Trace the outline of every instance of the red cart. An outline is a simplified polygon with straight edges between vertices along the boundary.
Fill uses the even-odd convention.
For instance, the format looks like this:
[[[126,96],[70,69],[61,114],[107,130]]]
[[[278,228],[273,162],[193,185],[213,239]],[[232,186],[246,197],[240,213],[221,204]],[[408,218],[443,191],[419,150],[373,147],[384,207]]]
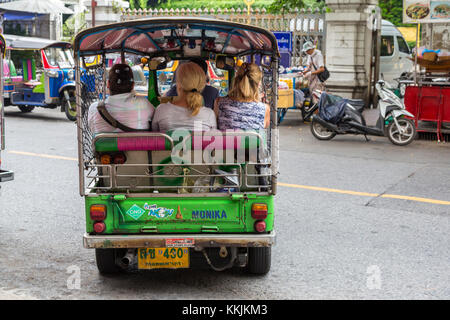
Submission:
[[[417,86],[408,86],[405,93],[404,102],[407,110],[411,113],[415,115],[415,124],[418,132],[435,132],[437,135],[438,143],[444,139],[443,134],[450,133],[450,83],[442,81],[440,82],[419,82]]]

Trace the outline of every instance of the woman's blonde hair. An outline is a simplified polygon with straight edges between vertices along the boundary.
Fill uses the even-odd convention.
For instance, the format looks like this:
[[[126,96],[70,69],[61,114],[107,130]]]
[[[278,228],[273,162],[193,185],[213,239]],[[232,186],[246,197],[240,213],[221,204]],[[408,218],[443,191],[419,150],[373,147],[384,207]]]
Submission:
[[[206,77],[205,73],[202,69],[198,64],[191,62],[180,64],[177,70],[176,79],[177,87],[177,91],[185,93],[188,107],[192,112],[191,115],[194,116],[198,114],[200,110],[203,105],[203,97],[201,93],[205,87],[206,83]]]
[[[257,64],[251,63],[244,63],[238,68],[232,83],[232,86],[228,95],[230,97],[237,100],[244,100],[259,101],[259,85],[261,81],[262,77],[262,73],[260,69]]]

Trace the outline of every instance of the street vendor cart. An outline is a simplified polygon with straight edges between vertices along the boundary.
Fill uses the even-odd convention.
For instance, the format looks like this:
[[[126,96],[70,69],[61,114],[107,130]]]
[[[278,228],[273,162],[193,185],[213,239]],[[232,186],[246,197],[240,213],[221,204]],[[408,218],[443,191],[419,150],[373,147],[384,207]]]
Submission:
[[[417,23],[417,44],[414,56],[414,76],[406,88],[405,92],[404,101],[407,110],[414,115],[414,121],[418,132],[427,132],[436,133],[438,142],[444,140],[444,134],[450,134],[450,43],[448,38],[450,26],[450,1],[414,1],[414,3],[404,0],[404,22],[413,23]],[[424,24],[429,32],[427,37],[422,38],[428,41],[425,45],[420,46],[419,41],[420,26]],[[418,16],[413,14],[415,7],[420,6],[424,14]],[[443,11],[443,7],[449,9]]]

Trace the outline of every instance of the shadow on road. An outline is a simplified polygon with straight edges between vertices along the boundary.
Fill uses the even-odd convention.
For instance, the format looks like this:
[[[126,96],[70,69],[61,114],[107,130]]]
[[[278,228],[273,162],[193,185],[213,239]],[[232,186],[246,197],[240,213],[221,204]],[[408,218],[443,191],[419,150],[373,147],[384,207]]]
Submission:
[[[33,112],[28,113],[24,113],[19,110],[8,110],[6,107],[5,112],[5,117],[16,118],[26,119],[41,120],[51,121],[64,122],[72,122],[66,118],[64,113],[59,110],[58,108],[54,110],[51,110],[51,113],[41,113],[33,111]]]

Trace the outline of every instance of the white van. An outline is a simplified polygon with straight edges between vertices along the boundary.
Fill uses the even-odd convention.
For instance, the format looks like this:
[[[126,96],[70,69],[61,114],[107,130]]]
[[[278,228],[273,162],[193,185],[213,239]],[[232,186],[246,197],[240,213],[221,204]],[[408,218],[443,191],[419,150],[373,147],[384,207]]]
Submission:
[[[390,22],[386,20],[382,20],[381,39],[380,66],[380,79],[383,79],[396,87],[397,83],[393,80],[399,77],[404,72],[409,72],[413,71],[413,61],[409,59],[411,56],[411,51],[407,43],[398,29]]]

